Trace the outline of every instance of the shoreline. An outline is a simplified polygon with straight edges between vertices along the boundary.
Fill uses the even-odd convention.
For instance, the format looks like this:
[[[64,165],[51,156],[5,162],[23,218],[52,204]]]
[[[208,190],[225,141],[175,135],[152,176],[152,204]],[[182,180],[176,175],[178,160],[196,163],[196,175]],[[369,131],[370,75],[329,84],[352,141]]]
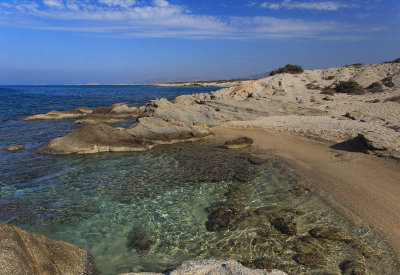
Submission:
[[[333,207],[357,224],[372,228],[377,231],[394,251],[400,260],[400,210],[400,165],[398,161],[357,152],[348,152],[331,148],[335,143],[312,140],[299,136],[264,129],[240,128],[230,128],[223,125],[212,128],[217,140],[223,140],[246,136],[254,139],[254,148],[262,150],[272,150],[274,154],[285,159],[299,169],[300,174],[311,180],[322,195],[322,199],[326,200]]]

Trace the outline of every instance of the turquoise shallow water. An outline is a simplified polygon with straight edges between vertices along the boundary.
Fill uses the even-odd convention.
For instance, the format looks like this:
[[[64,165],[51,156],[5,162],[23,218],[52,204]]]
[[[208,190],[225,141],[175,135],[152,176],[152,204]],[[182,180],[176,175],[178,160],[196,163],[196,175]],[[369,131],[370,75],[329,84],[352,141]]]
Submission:
[[[347,260],[358,260],[364,262],[371,274],[397,274],[399,270],[391,250],[374,232],[354,225],[322,201],[310,182],[298,175],[295,169],[267,152],[255,152],[250,149],[226,150],[213,140],[157,147],[151,151],[136,153],[111,153],[83,156],[51,156],[41,154],[40,147],[53,136],[61,135],[74,129],[73,120],[28,123],[19,121],[19,115],[3,120],[1,145],[28,144],[27,149],[13,153],[0,152],[1,169],[0,180],[0,222],[10,222],[28,230],[40,233],[55,239],[66,241],[88,250],[94,257],[102,274],[113,274],[135,271],[163,271],[190,259],[219,258],[232,258],[250,265],[260,259],[268,259],[268,263],[279,262],[280,268],[295,274],[340,274],[340,264]],[[357,243],[310,238],[309,230],[318,226],[339,228],[351,236]],[[310,250],[325,256],[323,267],[307,267],[295,260],[297,254]],[[284,218],[296,223],[297,235],[286,235],[273,224],[276,219]],[[255,154],[263,160],[254,159]]]

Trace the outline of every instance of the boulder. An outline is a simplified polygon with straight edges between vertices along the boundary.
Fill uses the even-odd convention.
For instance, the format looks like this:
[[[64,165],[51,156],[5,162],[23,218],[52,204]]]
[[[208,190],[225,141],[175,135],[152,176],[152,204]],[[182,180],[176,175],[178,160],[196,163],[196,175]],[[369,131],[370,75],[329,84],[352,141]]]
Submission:
[[[114,128],[105,124],[96,124],[83,127],[63,137],[52,139],[45,150],[46,153],[63,154],[70,154],[74,153],[81,154],[86,154],[104,152],[138,151],[144,151],[153,148],[155,145],[148,142],[144,142],[137,139],[124,129],[118,128]]]
[[[241,137],[233,140],[227,141],[226,141],[224,145],[225,148],[230,149],[244,148],[252,145],[254,141],[251,138],[247,137]]]
[[[392,150],[393,146],[383,135],[371,132],[364,132],[366,133],[361,133],[358,135],[361,140],[365,143],[368,148],[375,150]]]
[[[212,275],[286,275],[286,273],[275,269],[271,270],[261,269],[252,269],[245,267],[239,263],[233,260],[223,260],[219,261],[215,260],[202,260],[198,261],[187,261],[182,264],[176,268],[172,270],[168,271],[164,273],[129,273],[124,275],[140,275],[138,274],[146,275],[160,275],[164,274],[175,275],[205,275],[203,274]]]
[[[97,273],[96,267],[91,257],[86,251],[66,242],[56,241],[39,234],[30,233],[19,228],[8,224],[0,224],[0,274],[10,274],[17,275],[28,274],[32,275],[51,274],[83,274],[88,275]]]
[[[22,149],[25,147],[22,145],[16,145],[12,146],[5,148],[5,150],[10,152],[13,151],[17,151]]]

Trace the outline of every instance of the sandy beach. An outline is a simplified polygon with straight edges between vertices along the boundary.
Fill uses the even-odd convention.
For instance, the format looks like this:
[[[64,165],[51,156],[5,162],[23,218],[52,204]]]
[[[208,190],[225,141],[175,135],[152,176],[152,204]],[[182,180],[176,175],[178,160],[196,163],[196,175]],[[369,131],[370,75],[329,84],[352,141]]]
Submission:
[[[285,159],[299,168],[299,171],[312,180],[316,188],[320,190],[327,201],[334,207],[358,223],[378,230],[394,249],[399,256],[400,254],[400,199],[400,165],[398,161],[358,152],[356,147],[340,150],[333,149],[335,143],[331,143],[312,140],[297,136],[285,134],[263,129],[250,129],[230,128],[221,126],[213,128],[217,139],[223,140],[236,138],[244,135],[254,139],[254,146],[259,149],[266,150],[273,150],[275,154]],[[356,152],[350,152],[352,148]]]

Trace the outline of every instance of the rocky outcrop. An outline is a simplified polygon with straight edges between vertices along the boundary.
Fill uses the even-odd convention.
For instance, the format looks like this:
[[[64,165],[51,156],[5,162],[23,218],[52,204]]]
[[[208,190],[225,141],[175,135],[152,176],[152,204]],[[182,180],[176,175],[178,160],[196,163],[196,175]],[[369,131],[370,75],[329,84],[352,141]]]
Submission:
[[[130,107],[124,103],[118,103],[111,106],[102,106],[92,109],[85,107],[80,107],[75,109],[75,110],[63,112],[61,111],[52,111],[45,114],[39,114],[28,117],[24,119],[25,121],[48,120],[54,120],[70,118],[76,118],[85,117],[78,120],[74,123],[86,124],[109,123],[115,123],[123,121],[129,117],[136,117],[142,114],[145,110],[145,106],[139,107]]]
[[[383,100],[387,98],[400,98],[400,63],[384,63],[367,66],[349,66],[319,70],[307,70],[300,74],[279,74],[258,80],[244,82],[241,85],[207,93],[177,96],[174,100],[160,99],[154,100],[142,107],[130,107],[123,103],[93,109],[91,114],[84,110],[75,110],[71,112],[53,112],[43,115],[37,115],[35,119],[50,119],[76,116],[81,118],[75,123],[91,124],[120,122],[130,117],[139,117],[136,123],[125,130],[137,139],[162,144],[196,140],[212,135],[209,128],[223,124],[233,127],[250,127],[271,129],[319,139],[340,142],[352,139],[362,133],[367,144],[374,149],[385,148],[383,153],[395,151],[400,153],[400,109],[397,102]],[[352,95],[335,92],[335,86],[350,80],[366,90],[363,95]],[[368,87],[379,87],[380,93],[374,92]],[[384,144],[377,137],[387,138],[388,144]],[[370,133],[375,135],[371,140]],[[325,96],[329,91],[330,97]],[[387,85],[390,77],[390,86]]]
[[[31,116],[28,117],[23,120],[27,121],[48,120],[54,120],[70,118],[75,118],[82,117],[88,114],[92,113],[92,110],[88,108],[84,107],[80,107],[74,110],[64,112],[60,111],[52,111],[45,114],[39,114]]]
[[[204,138],[212,134],[208,127],[201,123],[197,123],[190,125],[188,125],[180,121],[173,121],[169,122],[165,120],[159,118],[151,117],[143,117],[139,118],[137,123],[127,129],[127,132],[131,134],[136,138],[140,140],[150,141],[157,144],[168,144],[187,141],[192,141]]]
[[[83,127],[63,137],[53,139],[48,145],[44,152],[58,154],[73,154],[71,153],[84,154],[107,152],[134,151],[144,151],[152,148],[154,145],[148,142],[144,142],[135,138],[135,137],[123,128],[114,128],[105,124],[96,124]]]
[[[31,275],[54,274],[88,275],[97,274],[96,268],[89,254],[85,251],[71,244],[53,240],[42,235],[27,232],[15,226],[4,224],[0,224],[0,274],[9,275],[9,274],[18,275],[27,274]]]
[[[22,145],[13,145],[15,146],[10,146],[4,149],[5,150],[10,152],[15,151],[17,151],[22,149],[25,147]]]
[[[182,264],[178,267],[170,271],[163,273],[128,273],[123,275],[161,275],[165,274],[174,275],[214,275],[286,275],[286,273],[278,270],[252,269],[245,267],[239,263],[235,261],[231,260],[224,261],[208,260],[202,260],[198,261],[187,261]]]

